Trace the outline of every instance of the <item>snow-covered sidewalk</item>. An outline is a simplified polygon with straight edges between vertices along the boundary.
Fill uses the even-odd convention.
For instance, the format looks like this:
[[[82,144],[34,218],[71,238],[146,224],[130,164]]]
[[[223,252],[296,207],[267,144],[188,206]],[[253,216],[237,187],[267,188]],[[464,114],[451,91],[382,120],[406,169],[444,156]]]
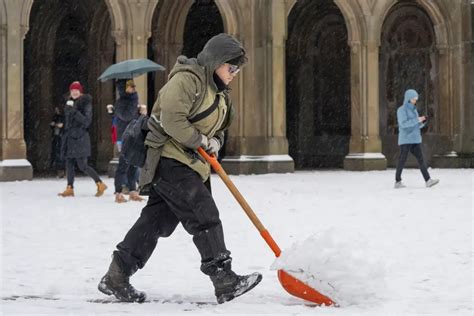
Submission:
[[[223,305],[216,305],[211,281],[199,271],[199,255],[192,242],[192,238],[180,226],[171,237],[159,240],[157,248],[145,268],[132,277],[132,284],[138,289],[147,292],[149,302],[142,304],[116,303],[96,290],[97,283],[108,267],[112,251],[138,217],[143,203],[132,202],[121,205],[113,203],[113,179],[105,179],[110,188],[102,198],[94,198],[95,184],[88,178],[79,178],[75,184],[76,198],[60,198],[55,195],[65,188],[65,180],[41,179],[28,182],[0,182],[1,266],[0,312],[5,315],[18,314],[77,315],[92,314],[170,315],[187,314],[208,315],[223,314],[258,315],[473,315],[473,170],[438,169],[430,170],[433,177],[441,180],[440,184],[430,189],[425,188],[420,172],[415,169],[406,169],[403,174],[406,189],[393,190],[394,170],[368,172],[320,171],[231,177],[279,245],[292,256],[279,264],[290,264],[291,258],[317,277],[330,282],[334,289],[331,293],[341,304],[340,308],[315,307],[289,295],[280,286],[275,271],[269,269],[276,259],[256,230],[217,176],[213,176],[213,192],[220,209],[228,248],[232,251],[234,270],[239,273],[260,272],[264,275],[262,283],[249,293]],[[105,300],[106,304],[96,303]]]

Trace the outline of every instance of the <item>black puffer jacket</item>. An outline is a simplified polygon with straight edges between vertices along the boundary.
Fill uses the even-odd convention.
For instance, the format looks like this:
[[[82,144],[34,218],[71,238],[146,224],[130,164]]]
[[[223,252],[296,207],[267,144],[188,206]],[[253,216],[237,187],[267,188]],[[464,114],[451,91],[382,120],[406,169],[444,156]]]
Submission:
[[[75,100],[69,98],[66,102],[70,100],[74,102],[74,106],[64,105],[65,117],[65,122],[64,133],[62,139],[61,158],[80,158],[89,157],[91,154],[91,148],[90,137],[88,131],[88,129],[92,121],[92,96],[85,94]]]
[[[135,92],[131,94],[125,92],[126,84],[127,79],[122,79],[117,81],[116,87],[120,97],[116,101],[114,107],[114,113],[117,119],[117,139],[121,141],[123,133],[130,122],[134,119],[139,117],[138,101],[138,94]]]

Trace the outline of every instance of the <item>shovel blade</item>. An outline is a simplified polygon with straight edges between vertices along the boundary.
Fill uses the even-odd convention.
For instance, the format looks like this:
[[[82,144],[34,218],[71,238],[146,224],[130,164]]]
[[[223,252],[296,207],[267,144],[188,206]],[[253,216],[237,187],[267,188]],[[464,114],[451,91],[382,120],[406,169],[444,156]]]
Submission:
[[[285,290],[290,294],[305,300],[310,301],[319,305],[336,306],[336,303],[326,296],[317,291],[306,284],[287,273],[283,270],[278,270],[278,277],[280,282]]]

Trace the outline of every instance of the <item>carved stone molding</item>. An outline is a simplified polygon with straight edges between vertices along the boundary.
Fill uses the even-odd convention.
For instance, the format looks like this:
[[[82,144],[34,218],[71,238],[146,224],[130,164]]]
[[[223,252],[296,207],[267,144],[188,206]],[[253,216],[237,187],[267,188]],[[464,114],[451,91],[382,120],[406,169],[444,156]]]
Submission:
[[[21,25],[20,28],[20,36],[22,40],[24,40],[27,33],[29,29],[29,26],[27,25]]]
[[[351,41],[350,40],[349,45],[351,48],[351,53],[355,55],[359,53],[360,51],[361,42],[359,41]]]
[[[450,48],[448,45],[436,45],[436,49],[437,49],[439,54],[441,55],[445,55],[449,52]]]
[[[114,30],[116,31],[112,31],[112,35],[114,38],[117,45],[121,45],[125,43],[125,31],[121,30]]]

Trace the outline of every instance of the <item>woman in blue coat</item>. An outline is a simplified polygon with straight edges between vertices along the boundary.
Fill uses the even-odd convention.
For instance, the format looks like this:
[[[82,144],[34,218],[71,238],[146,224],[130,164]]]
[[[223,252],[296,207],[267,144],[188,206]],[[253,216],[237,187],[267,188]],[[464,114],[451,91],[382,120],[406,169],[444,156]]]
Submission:
[[[400,147],[400,154],[396,172],[396,177],[395,188],[402,188],[406,186],[402,183],[401,175],[409,153],[410,152],[414,155],[417,160],[421,172],[425,181],[426,187],[431,187],[437,184],[440,180],[431,178],[424,160],[421,144],[422,140],[420,131],[426,124],[426,116],[419,116],[419,115],[415,105],[418,99],[418,94],[414,89],[410,89],[405,92],[404,102],[402,106],[397,109],[397,117],[399,132],[398,143]]]

